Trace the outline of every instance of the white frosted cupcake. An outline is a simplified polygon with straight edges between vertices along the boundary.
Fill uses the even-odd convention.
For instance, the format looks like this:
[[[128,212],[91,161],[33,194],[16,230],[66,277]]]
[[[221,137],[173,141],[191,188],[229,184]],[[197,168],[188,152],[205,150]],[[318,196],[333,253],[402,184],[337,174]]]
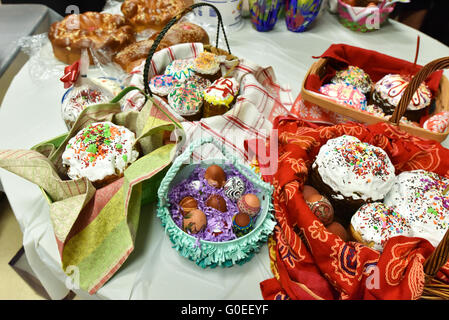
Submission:
[[[138,158],[139,154],[134,145],[135,141],[135,134],[125,127],[116,125],[110,122],[98,122],[92,124],[81,130],[73,137],[70,139],[62,156],[62,163],[68,169],[67,174],[71,180],[79,179],[84,177],[91,181],[97,187],[101,187],[113,181],[122,176],[126,168]]]

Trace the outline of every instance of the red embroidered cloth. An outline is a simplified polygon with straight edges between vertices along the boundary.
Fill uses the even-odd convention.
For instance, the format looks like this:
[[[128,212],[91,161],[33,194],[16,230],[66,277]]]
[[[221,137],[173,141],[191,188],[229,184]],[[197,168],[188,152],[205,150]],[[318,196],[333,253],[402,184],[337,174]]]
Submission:
[[[271,160],[278,161],[278,169],[273,175],[268,171],[266,161],[259,161],[261,172],[265,180],[269,181],[275,186],[274,199],[275,215],[278,223],[269,244],[273,278],[263,281],[260,285],[264,299],[417,299],[421,296],[424,286],[423,262],[435,250],[427,240],[400,236],[390,239],[381,253],[359,243],[350,241],[345,242],[339,237],[329,232],[310,210],[305,201],[301,191],[308,175],[308,171],[322,145],[329,139],[346,134],[354,136],[363,141],[382,148],[386,151],[395,166],[397,174],[403,171],[418,169],[428,170],[449,177],[449,151],[436,142],[411,136],[388,124],[382,123],[369,126],[353,123],[349,123],[332,126],[319,126],[291,117],[278,117],[275,122],[273,134],[278,136],[277,141],[272,139],[271,144],[278,143],[278,156],[272,151]],[[438,279],[449,283],[449,265],[447,262],[437,275]],[[246,147],[253,152],[256,144],[251,140]],[[266,151],[271,149],[269,140],[266,144]]]

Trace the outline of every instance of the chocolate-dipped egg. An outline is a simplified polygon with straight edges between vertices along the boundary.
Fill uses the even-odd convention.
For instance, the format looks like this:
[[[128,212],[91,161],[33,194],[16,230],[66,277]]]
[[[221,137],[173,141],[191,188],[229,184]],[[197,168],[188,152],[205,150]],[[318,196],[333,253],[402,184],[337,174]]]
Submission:
[[[213,208],[222,212],[226,212],[228,210],[227,207],[226,202],[223,197],[217,194],[211,194],[206,201],[206,206]]]

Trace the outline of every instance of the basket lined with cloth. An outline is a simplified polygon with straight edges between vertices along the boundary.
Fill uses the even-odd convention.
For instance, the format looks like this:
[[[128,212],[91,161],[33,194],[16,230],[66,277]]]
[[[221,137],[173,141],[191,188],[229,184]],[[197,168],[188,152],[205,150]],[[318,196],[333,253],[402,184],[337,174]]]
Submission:
[[[419,237],[395,236],[386,241],[381,252],[367,245],[347,239],[327,228],[311,210],[305,199],[304,186],[308,181],[312,166],[321,148],[331,139],[349,135],[382,149],[387,153],[397,173],[420,169],[435,173],[447,178],[449,166],[449,152],[437,142],[410,135],[387,123],[379,123],[372,125],[349,123],[330,126],[321,126],[292,117],[278,117],[274,126],[278,133],[279,156],[271,161],[278,161],[279,170],[274,174],[269,173],[261,166],[263,178],[273,184],[275,188],[273,198],[277,225],[273,236],[269,242],[272,272],[274,277],[261,283],[262,293],[265,299],[440,299],[448,299],[449,280],[448,247],[448,230],[435,249],[429,241]]]
[[[443,72],[447,58],[438,59],[422,66],[374,51],[342,44],[333,44],[326,50],[310,68],[304,80],[301,91],[295,102],[293,112],[305,120],[320,123],[332,124],[353,121],[369,124],[380,122],[390,122],[395,124],[405,131],[413,135],[435,140],[440,142],[444,140],[449,132],[446,127],[442,132],[423,128],[425,121],[437,114],[447,111],[449,83]],[[320,92],[321,88],[332,79],[338,70],[343,70],[350,66],[355,66],[365,71],[370,77],[373,83],[373,87],[368,95],[367,100],[363,108],[353,106],[346,104]],[[381,107],[374,94],[377,84],[388,75],[395,75],[412,79],[400,84],[401,92],[396,97],[400,97],[396,103],[393,114],[387,113],[381,115],[369,109],[369,106]],[[410,113],[410,106],[418,99],[416,91],[424,85],[429,89],[432,96],[429,105],[423,109],[418,119],[405,119],[404,114]]]

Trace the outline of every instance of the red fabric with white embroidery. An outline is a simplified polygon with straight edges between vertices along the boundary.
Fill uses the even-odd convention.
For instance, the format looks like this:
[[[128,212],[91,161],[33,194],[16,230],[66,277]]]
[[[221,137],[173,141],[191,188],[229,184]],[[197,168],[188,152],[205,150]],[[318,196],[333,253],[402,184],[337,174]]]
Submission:
[[[308,171],[320,148],[327,140],[345,134],[354,136],[363,141],[382,148],[386,151],[395,166],[397,174],[403,171],[421,169],[431,171],[449,177],[449,151],[436,142],[411,136],[385,123],[368,126],[353,123],[331,126],[317,126],[292,117],[278,117],[274,123],[274,129],[278,136],[278,141],[271,141],[279,146],[278,159],[278,170],[274,175],[268,175],[266,164],[261,163],[260,169],[264,179],[271,182],[275,187],[274,198],[275,215],[278,222],[273,237],[269,242],[272,271],[275,277],[264,281],[260,284],[264,299],[416,299],[421,296],[424,285],[423,261],[433,252],[434,248],[427,240],[400,236],[390,239],[381,253],[359,243],[350,241],[345,242],[339,237],[329,232],[310,210],[303,197],[301,190],[308,176]],[[439,279],[448,283],[449,265],[447,262],[437,275]],[[266,150],[270,150],[269,141]],[[255,145],[248,142],[247,146]]]

